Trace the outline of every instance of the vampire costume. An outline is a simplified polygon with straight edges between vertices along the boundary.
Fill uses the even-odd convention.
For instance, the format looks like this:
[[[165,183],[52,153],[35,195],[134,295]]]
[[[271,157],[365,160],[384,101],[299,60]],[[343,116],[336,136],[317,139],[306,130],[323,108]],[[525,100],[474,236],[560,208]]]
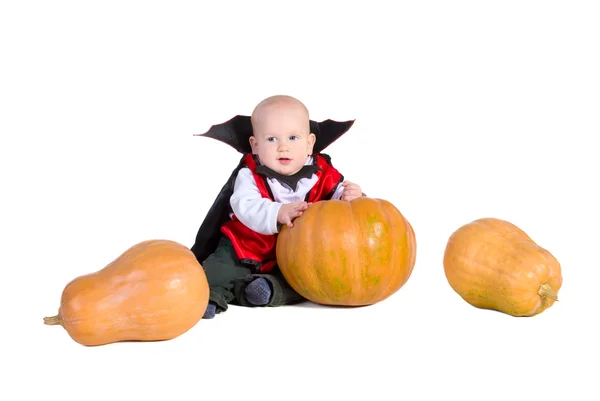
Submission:
[[[224,123],[212,126],[206,133],[195,135],[212,138],[228,144],[243,155],[239,163],[235,168],[213,203],[199,229],[194,244],[191,249],[201,264],[215,250],[222,232],[221,228],[230,218],[232,211],[229,203],[233,190],[235,180],[239,171],[251,157],[252,151],[249,139],[252,134],[252,126],[249,116],[238,115]],[[322,151],[349,130],[354,123],[354,120],[338,122],[329,119],[319,123],[310,120],[310,131],[315,134],[316,138],[313,150],[315,156],[315,161],[324,159],[331,166],[331,160],[329,156],[321,153]]]
[[[313,149],[313,165],[306,165],[296,175],[289,177],[281,177],[259,162],[257,156],[253,155],[249,139],[252,134],[251,117],[238,115],[223,124],[213,125],[206,133],[195,135],[212,138],[228,144],[243,155],[214,201],[198,230],[194,244],[191,249],[197,259],[205,268],[211,289],[210,302],[218,306],[218,312],[227,309],[227,304],[237,299],[242,305],[246,304],[240,294],[244,286],[257,276],[265,277],[273,289],[273,298],[269,305],[289,303],[302,298],[286,285],[278,269],[272,271],[276,265],[275,252],[276,235],[266,235],[255,232],[241,223],[233,213],[230,203],[235,181],[240,170],[245,167],[249,168],[261,194],[265,198],[274,199],[267,178],[276,178],[294,188],[299,179],[316,174],[319,178],[316,184],[307,194],[305,200],[311,202],[330,198],[344,178],[332,165],[330,157],[321,152],[350,129],[355,120],[340,122],[329,120],[320,122],[310,121],[310,130],[316,137]],[[241,275],[248,273],[247,280],[237,280],[233,289],[231,282],[232,275]]]

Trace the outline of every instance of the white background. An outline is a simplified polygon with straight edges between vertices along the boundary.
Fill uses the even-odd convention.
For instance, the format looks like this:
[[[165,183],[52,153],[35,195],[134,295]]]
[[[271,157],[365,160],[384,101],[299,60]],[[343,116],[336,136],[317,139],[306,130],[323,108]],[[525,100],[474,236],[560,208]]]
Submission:
[[[598,146],[592,144],[600,129],[600,14],[594,1],[471,1],[359,2],[248,2],[236,6],[227,2],[43,2],[13,1],[0,5],[1,258],[2,284],[1,355],[3,400],[55,396],[61,400],[196,399],[403,399],[520,400],[599,399],[598,378],[598,249],[600,213]],[[414,225],[419,253],[413,275],[402,289],[386,301],[361,309],[324,308],[312,305],[262,309],[231,308],[211,321],[204,320],[179,338],[161,343],[126,343],[90,348],[74,343],[60,326],[43,326],[42,317],[56,314],[63,287],[74,277],[100,269],[133,244],[151,238],[167,238],[191,246],[202,218],[241,155],[218,141],[193,136],[238,114],[249,114],[258,100],[276,93],[292,94],[307,104],[313,119],[357,120],[353,128],[326,151],[347,178],[360,184],[367,194],[392,201]],[[562,262],[564,283],[557,304],[537,317],[517,318],[471,307],[452,291],[443,274],[442,257],[447,238],[457,227],[484,216],[503,218],[515,223]]]

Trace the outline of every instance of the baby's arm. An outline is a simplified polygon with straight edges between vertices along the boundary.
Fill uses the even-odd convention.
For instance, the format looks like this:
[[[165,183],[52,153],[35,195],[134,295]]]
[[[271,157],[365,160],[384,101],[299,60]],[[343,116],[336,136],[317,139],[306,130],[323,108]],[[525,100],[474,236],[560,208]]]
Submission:
[[[343,187],[341,181],[337,186],[335,191],[332,196],[331,199],[340,200],[342,196],[344,189],[344,185]]]
[[[246,167],[241,169],[237,176],[234,186],[234,191],[230,199],[230,203],[233,211],[237,218],[245,225],[255,231],[262,234],[274,234],[278,232],[277,222],[279,210],[283,204],[262,197],[253,177],[252,172]]]
[[[331,198],[332,199],[349,201],[362,196],[366,196],[362,191],[361,187],[357,184],[353,183],[349,181],[344,181],[338,185],[334,193]]]

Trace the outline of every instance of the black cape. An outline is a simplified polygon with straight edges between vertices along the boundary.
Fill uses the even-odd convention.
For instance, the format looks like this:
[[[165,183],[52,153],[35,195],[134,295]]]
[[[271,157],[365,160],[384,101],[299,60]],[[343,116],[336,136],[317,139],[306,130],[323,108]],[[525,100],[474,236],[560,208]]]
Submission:
[[[222,188],[205,217],[198,230],[194,245],[190,248],[201,264],[216,248],[221,236],[220,228],[229,218],[231,211],[230,202],[235,180],[239,171],[243,166],[243,161],[247,153],[252,153],[249,139],[252,134],[252,128],[249,116],[238,115],[223,123],[214,125],[206,132],[202,134],[195,134],[195,136],[203,136],[218,140],[231,146],[243,155],[239,162]],[[316,140],[313,149],[313,154],[320,154],[327,147],[349,130],[354,123],[354,120],[340,122],[329,119],[321,122],[310,121],[310,131],[315,134]]]

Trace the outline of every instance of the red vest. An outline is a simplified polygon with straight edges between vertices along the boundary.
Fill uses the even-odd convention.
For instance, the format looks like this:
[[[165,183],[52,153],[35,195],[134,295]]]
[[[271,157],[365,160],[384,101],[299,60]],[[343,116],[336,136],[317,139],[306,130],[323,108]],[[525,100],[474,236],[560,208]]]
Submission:
[[[236,216],[232,214],[232,218],[221,227],[221,232],[229,238],[240,261],[247,264],[254,265],[256,270],[262,273],[270,272],[276,263],[276,235],[267,235],[255,232],[238,220]],[[308,194],[305,200],[309,203],[331,198],[338,184],[343,180],[343,176],[332,166],[323,155],[315,154],[317,165],[321,170],[316,172],[318,180]],[[245,158],[244,163],[251,171],[262,197],[274,200],[265,177],[256,173],[257,165],[252,154],[248,154]]]

